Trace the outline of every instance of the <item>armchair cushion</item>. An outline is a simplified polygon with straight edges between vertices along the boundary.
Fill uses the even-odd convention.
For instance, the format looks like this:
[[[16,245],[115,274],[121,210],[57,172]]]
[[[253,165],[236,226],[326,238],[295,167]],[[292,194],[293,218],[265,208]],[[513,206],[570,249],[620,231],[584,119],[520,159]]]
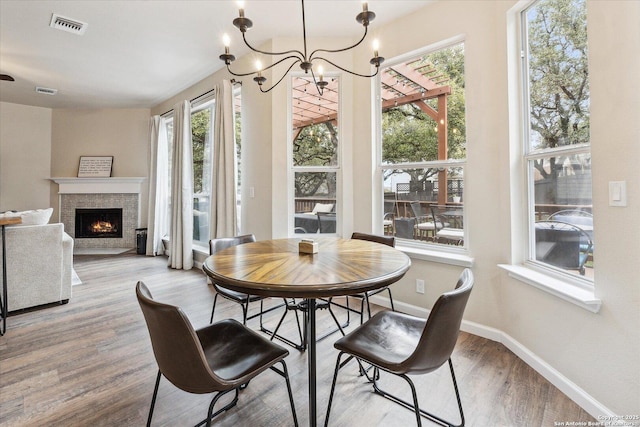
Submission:
[[[49,221],[53,212],[53,208],[49,208],[45,209],[41,209],[22,211],[16,211],[0,214],[0,217],[22,217],[22,223],[17,226],[36,225],[43,225],[48,224]]]
[[[332,212],[334,204],[326,204],[316,203],[311,213],[313,214],[322,213],[328,213]]]
[[[12,311],[55,302],[64,302],[70,299],[71,293],[73,262],[73,239],[64,232],[63,223],[56,224],[15,226],[6,227],[8,310]],[[0,263],[0,271],[3,269]]]

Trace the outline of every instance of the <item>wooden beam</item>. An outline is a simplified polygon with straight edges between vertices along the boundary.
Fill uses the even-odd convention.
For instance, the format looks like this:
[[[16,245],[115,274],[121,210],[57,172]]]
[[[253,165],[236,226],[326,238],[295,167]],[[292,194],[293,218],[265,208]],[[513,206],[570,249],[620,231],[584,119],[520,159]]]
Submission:
[[[332,123],[337,124],[337,113],[333,113],[333,114],[328,116],[328,118],[320,119],[317,118],[305,120],[300,120],[294,121],[293,125],[294,131],[299,130],[305,127],[312,125],[316,125],[324,123]]]
[[[446,160],[448,157],[448,125],[447,102],[447,95],[444,95],[438,98],[438,117],[437,121],[438,137],[438,160]],[[439,185],[438,192],[438,203],[442,205],[446,204],[448,198],[447,189],[447,169],[444,170],[438,174]]]
[[[444,86],[436,89],[427,91],[423,94],[421,93],[417,93],[401,97],[397,97],[392,99],[385,99],[383,95],[382,110],[384,111],[395,106],[407,104],[438,97],[442,95],[447,95],[451,94],[451,86]],[[385,93],[390,93],[392,92],[385,91]]]
[[[436,89],[437,85],[429,78],[425,76],[420,72],[411,67],[406,64],[398,64],[389,68],[401,75],[412,81],[418,85],[428,90]]]

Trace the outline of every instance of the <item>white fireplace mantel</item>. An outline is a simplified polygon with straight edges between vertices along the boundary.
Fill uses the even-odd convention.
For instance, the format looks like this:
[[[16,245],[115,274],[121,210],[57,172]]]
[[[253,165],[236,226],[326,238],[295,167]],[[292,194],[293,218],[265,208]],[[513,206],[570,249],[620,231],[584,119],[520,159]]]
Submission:
[[[144,177],[116,177],[94,178],[55,177],[50,179],[59,185],[59,194],[98,194],[121,193],[135,193],[140,194],[142,183],[147,179]]]

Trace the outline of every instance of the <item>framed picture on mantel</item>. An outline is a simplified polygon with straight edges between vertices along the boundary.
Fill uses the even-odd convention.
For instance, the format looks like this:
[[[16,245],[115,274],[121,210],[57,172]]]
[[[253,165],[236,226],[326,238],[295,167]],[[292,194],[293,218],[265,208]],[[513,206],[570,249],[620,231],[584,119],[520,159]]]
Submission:
[[[81,156],[80,159],[78,173],[78,177],[110,177],[112,169],[113,156]]]

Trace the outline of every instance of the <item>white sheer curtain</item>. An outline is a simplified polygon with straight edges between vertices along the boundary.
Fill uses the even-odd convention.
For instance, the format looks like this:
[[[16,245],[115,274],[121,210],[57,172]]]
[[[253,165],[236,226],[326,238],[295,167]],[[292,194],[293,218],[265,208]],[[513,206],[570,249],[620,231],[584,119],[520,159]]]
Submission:
[[[170,268],[190,270],[193,266],[192,240],[193,236],[193,171],[191,125],[191,110],[189,101],[182,101],[174,106],[173,144],[171,184],[171,211],[170,252],[168,264]]]
[[[168,144],[167,137],[166,120],[157,115],[151,118],[150,125],[150,133],[151,137],[150,144],[149,189],[148,228],[147,232],[146,255],[154,256],[163,253],[162,237],[168,233],[167,226],[167,216],[168,212],[167,207],[169,202],[168,197]]]
[[[215,103],[214,146],[214,165],[212,173],[212,185],[210,233],[211,238],[226,237],[234,236],[237,232],[237,220],[236,187],[237,181],[235,135],[233,92],[232,84],[227,80],[223,80],[215,89]]]

